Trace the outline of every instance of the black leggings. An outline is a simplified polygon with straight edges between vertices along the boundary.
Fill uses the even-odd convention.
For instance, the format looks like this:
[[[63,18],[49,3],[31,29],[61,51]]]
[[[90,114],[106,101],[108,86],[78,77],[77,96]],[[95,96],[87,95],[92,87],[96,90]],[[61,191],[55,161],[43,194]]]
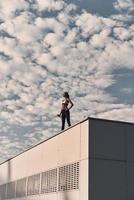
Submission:
[[[67,110],[68,111],[62,110],[62,125],[61,130],[64,130],[65,126],[65,119],[67,119],[68,126],[71,126],[70,119],[70,112],[71,111]]]

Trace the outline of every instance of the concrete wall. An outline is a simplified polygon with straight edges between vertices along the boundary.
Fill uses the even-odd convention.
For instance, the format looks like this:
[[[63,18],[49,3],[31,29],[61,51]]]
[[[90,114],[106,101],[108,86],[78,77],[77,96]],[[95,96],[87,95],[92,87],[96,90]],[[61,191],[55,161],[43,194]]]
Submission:
[[[27,189],[30,183],[30,177],[28,183],[28,177],[35,175],[37,177],[32,177],[31,180],[35,178],[37,180],[35,188],[41,192],[41,187],[38,188],[38,183],[42,181],[43,172],[46,172],[48,177],[53,178],[49,176],[55,176],[55,175],[53,171],[47,172],[53,169],[57,169],[57,176],[59,176],[59,170],[61,167],[61,176],[62,176],[62,167],[66,166],[66,170],[73,174],[76,166],[74,163],[79,163],[79,188],[74,189],[74,188],[63,191],[58,191],[52,192],[48,192],[43,194],[37,195],[30,195],[24,198],[13,198],[11,199],[34,200],[40,200],[44,199],[49,200],[49,199],[58,200],[83,200],[83,196],[85,200],[89,199],[88,198],[88,131],[89,133],[88,126],[88,120],[86,120],[56,136],[42,143],[12,159],[0,165],[0,186],[9,182],[14,182],[9,187],[11,191],[8,192],[13,194],[14,183],[16,184],[17,180],[21,179],[26,178]],[[1,193],[1,200],[3,198]],[[62,177],[61,177],[61,181],[63,181]],[[67,187],[73,187],[72,185]],[[57,185],[58,183],[58,178],[57,179]],[[54,182],[56,178],[54,177]],[[23,180],[23,185],[25,180]],[[30,191],[30,187],[28,190]],[[52,188],[49,189],[52,190]],[[11,196],[11,194],[8,195]]]

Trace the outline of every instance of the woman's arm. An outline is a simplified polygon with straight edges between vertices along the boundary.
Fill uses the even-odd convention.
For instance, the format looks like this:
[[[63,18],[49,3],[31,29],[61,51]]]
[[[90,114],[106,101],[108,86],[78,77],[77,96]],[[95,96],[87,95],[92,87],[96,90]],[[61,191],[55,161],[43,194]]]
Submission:
[[[74,105],[70,98],[69,99],[70,107],[68,109],[70,110]]]
[[[61,104],[61,109],[59,114],[56,115],[59,117],[61,117],[62,112],[64,103],[65,101],[65,99],[62,99]]]
[[[61,117],[61,110],[59,114],[56,115],[59,117]]]

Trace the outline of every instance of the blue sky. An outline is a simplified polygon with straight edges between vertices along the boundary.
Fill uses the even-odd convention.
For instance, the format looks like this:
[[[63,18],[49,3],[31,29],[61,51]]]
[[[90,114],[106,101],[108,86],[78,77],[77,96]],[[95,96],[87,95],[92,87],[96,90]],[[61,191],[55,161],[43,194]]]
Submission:
[[[114,8],[114,2],[115,4],[116,0],[99,0],[101,1],[97,0],[75,0],[71,1],[71,0],[69,1],[65,1],[68,2],[73,3],[79,7],[81,10],[81,8],[86,10],[87,11],[92,13],[93,14],[97,14],[102,16],[107,17],[112,14],[117,14],[118,11],[115,9]]]
[[[68,91],[74,104],[71,113],[72,124],[77,122],[88,116],[134,122],[134,24],[134,0],[71,0],[73,1],[53,0],[2,0],[0,3],[0,162],[13,156],[41,140],[49,137],[58,132],[61,126],[60,119],[56,117],[60,109],[60,101],[64,91]]]

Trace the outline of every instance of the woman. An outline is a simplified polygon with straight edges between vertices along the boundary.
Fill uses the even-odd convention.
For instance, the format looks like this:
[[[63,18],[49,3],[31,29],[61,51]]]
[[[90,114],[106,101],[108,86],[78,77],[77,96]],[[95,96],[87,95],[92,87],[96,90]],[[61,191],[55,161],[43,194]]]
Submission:
[[[61,110],[60,114],[56,115],[60,117],[61,117],[62,121],[62,125],[61,130],[64,130],[65,126],[65,118],[67,120],[68,126],[71,126],[70,117],[70,111],[69,111],[73,106],[73,104],[70,98],[68,93],[66,92],[64,92],[63,96],[64,98],[62,100]],[[70,104],[70,107],[67,106]]]

